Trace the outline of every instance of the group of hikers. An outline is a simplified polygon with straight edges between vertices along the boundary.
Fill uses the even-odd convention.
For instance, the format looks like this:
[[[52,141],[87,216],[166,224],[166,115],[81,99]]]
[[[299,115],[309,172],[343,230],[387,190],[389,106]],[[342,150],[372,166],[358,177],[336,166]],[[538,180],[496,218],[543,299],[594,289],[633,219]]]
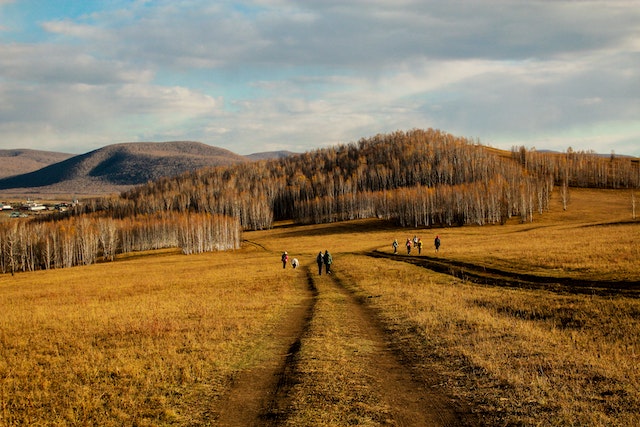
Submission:
[[[326,274],[331,274],[331,265],[333,261],[332,257],[328,250],[325,250],[324,255],[321,250],[316,257],[316,263],[317,261],[319,275],[322,275],[323,267],[324,266]],[[405,245],[407,249],[407,255],[410,255],[412,247],[417,248],[418,254],[419,256],[421,253],[423,244],[421,239],[417,235],[412,238],[414,239],[407,238]],[[282,264],[284,270],[289,262],[289,255],[285,250],[281,257]],[[439,235],[437,235],[434,240],[435,251],[438,252],[441,244]],[[293,258],[291,261],[292,268],[295,269],[299,266],[299,262],[297,258]],[[393,253],[396,254],[399,246],[397,239],[392,243]]]
[[[413,239],[407,238],[405,245],[407,250],[407,254],[410,255],[412,247],[417,248],[419,256],[421,253],[423,244],[421,239],[416,235],[414,235]],[[440,247],[441,243],[439,235],[437,235],[434,240],[435,251],[438,252]],[[396,238],[392,244],[393,253],[397,254],[399,244]]]
[[[332,257],[328,250],[325,250],[324,255],[321,250],[316,257],[316,261],[318,265],[319,275],[321,275],[323,270],[324,265],[326,274],[331,274],[331,265],[333,261]],[[282,264],[284,269],[289,261],[289,257],[288,252],[284,251],[281,257]],[[291,265],[294,270],[299,266],[299,262],[297,258],[293,258],[291,261]]]

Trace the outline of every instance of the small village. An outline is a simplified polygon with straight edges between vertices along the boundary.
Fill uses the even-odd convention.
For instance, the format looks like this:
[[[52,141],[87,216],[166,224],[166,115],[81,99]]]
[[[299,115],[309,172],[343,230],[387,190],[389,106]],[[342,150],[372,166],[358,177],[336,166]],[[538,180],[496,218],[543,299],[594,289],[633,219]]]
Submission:
[[[7,214],[5,216],[12,218],[25,218],[31,215],[38,214],[45,212],[64,212],[79,203],[77,198],[70,202],[62,202],[42,203],[29,199],[23,202],[0,202],[0,211]]]

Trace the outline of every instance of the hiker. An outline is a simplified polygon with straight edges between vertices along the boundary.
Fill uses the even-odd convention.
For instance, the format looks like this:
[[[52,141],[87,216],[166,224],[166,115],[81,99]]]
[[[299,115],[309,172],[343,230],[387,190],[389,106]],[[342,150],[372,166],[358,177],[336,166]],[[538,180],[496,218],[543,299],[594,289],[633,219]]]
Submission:
[[[317,256],[316,259],[318,265],[319,271],[319,275],[323,274],[322,273],[322,269],[324,261],[322,252],[320,251]]]
[[[421,253],[422,246],[422,242],[421,238],[419,238],[417,243],[418,251],[419,256]]]
[[[299,264],[298,260],[297,258],[293,258],[291,264],[293,269],[296,269]]]
[[[326,274],[331,274],[331,270],[332,258],[331,254],[326,250],[323,258],[326,270]]]
[[[393,251],[394,254],[397,254],[398,243],[397,239],[394,239],[394,242],[392,243]]]
[[[285,253],[284,251],[281,257],[281,260],[283,264],[283,269],[287,267],[286,266],[288,261],[288,254],[285,250]]]
[[[438,252],[440,247],[441,243],[439,236],[437,235],[434,241],[435,251]]]
[[[413,240],[413,246],[416,247],[417,247],[418,243],[418,239],[417,235],[414,235]]]
[[[411,249],[411,241],[408,237],[407,239],[406,243],[407,253],[409,255],[410,255]]]

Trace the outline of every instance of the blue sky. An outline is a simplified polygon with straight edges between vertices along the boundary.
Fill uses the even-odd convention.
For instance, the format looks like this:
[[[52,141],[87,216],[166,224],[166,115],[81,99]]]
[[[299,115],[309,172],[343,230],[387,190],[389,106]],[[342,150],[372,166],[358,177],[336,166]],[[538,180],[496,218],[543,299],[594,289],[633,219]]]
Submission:
[[[0,0],[0,149],[28,148],[80,154],[118,142],[193,140],[229,149],[240,154],[277,150],[304,151],[354,141],[380,133],[432,127],[506,150],[516,146],[564,151],[568,148],[640,156],[640,8],[637,1],[539,0],[367,0],[257,0],[249,1],[171,0],[105,1]]]

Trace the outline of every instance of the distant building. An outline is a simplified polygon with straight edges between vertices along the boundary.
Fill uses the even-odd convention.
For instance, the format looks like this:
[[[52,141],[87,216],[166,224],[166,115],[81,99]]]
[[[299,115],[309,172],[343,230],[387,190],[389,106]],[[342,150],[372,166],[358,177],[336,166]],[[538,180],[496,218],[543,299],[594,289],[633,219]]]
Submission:
[[[22,205],[22,209],[24,210],[33,211],[41,211],[47,209],[45,208],[47,207],[42,204],[32,201],[28,201]]]

